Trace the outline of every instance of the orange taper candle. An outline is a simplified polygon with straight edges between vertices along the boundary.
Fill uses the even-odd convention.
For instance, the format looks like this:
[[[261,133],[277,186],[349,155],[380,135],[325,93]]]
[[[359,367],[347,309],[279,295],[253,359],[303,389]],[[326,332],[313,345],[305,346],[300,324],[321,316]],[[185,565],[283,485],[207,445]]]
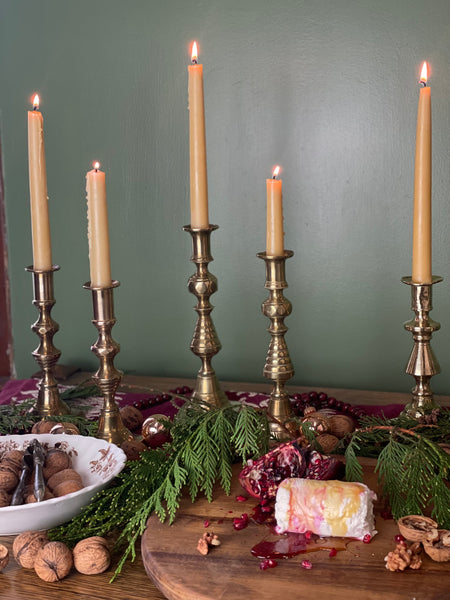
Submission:
[[[427,84],[427,63],[424,62],[421,75],[421,85],[418,108],[415,163],[414,198],[413,227],[412,282],[422,284],[431,283],[432,275],[431,257],[432,251],[431,212],[431,139],[432,135],[431,118],[431,92]]]

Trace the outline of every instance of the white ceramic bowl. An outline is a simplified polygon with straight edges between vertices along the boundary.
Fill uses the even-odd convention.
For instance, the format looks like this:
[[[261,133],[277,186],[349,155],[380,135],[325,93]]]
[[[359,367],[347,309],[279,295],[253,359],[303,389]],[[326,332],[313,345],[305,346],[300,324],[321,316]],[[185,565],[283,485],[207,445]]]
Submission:
[[[68,521],[81,512],[82,508],[88,505],[94,495],[100,490],[122,470],[126,461],[125,453],[116,445],[96,438],[76,435],[28,434],[22,435],[0,436],[0,458],[7,450],[24,450],[33,439],[37,439],[45,448],[53,448],[56,444],[72,457],[72,466],[81,476],[85,487],[79,491],[37,503],[5,507],[0,507],[0,535],[13,535],[29,530],[46,530]]]

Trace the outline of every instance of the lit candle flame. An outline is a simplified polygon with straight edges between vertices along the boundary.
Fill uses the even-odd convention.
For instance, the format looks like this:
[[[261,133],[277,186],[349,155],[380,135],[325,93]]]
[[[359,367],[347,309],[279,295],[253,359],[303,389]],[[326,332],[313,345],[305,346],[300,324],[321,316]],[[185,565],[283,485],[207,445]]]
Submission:
[[[100,167],[100,163],[97,161],[96,160],[93,164],[95,171],[98,171]]]
[[[427,77],[428,75],[427,71],[428,71],[426,62],[424,62],[422,67],[420,79],[420,83],[425,86],[427,85]]]
[[[33,108],[34,110],[38,110],[39,109],[40,99],[38,94],[35,94],[34,98],[33,99]]]
[[[194,41],[193,43],[191,57],[191,62],[195,64],[198,62],[198,52],[197,43]]]
[[[276,179],[276,178],[279,174],[280,170],[280,166],[276,166],[273,171],[273,173],[272,178],[275,179]]]

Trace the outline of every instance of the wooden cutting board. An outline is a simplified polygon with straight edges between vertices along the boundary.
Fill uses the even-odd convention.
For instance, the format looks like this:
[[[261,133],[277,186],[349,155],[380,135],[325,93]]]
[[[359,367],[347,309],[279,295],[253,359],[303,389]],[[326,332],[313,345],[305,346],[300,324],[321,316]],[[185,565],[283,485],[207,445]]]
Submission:
[[[231,495],[227,496],[218,489],[211,504],[202,497],[194,503],[185,497],[173,525],[162,524],[155,515],[150,516],[141,544],[143,562],[147,573],[168,600],[315,600],[442,600],[450,600],[450,576],[449,563],[436,563],[424,554],[422,569],[391,573],[385,569],[384,556],[395,547],[394,537],[398,532],[395,521],[381,518],[382,504],[377,502],[375,508],[377,534],[369,545],[358,541],[349,541],[345,550],[330,558],[328,550],[321,550],[278,561],[277,567],[263,571],[258,568],[261,560],[251,555],[251,548],[265,538],[274,539],[267,526],[250,523],[247,528],[239,531],[233,530],[232,519],[246,512],[250,515],[257,501],[250,498],[245,503],[236,501],[236,496],[243,493],[237,479],[238,465],[235,470]],[[205,519],[210,522],[208,529],[219,535],[221,544],[204,557],[196,549],[198,540],[205,531]],[[373,471],[375,462],[369,459],[362,459],[365,473],[365,483],[376,491],[376,476]],[[303,559],[311,560],[312,568],[307,570],[300,566]]]

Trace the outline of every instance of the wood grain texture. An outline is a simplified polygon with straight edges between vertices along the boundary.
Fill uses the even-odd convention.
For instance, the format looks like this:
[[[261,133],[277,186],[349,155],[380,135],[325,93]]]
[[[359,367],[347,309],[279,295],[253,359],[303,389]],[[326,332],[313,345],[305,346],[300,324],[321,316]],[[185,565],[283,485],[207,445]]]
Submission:
[[[189,498],[184,499],[173,525],[162,524],[155,516],[151,516],[142,539],[142,555],[145,568],[160,590],[171,600],[216,600],[224,598],[228,600],[273,600],[277,598],[332,598],[336,600],[404,600],[442,600],[450,598],[448,563],[437,563],[424,556],[421,570],[392,573],[385,569],[384,556],[395,547],[394,538],[398,531],[395,521],[381,518],[382,503],[377,502],[375,511],[378,533],[369,545],[356,541],[348,542],[347,549],[331,559],[327,549],[279,561],[276,568],[263,571],[259,569],[260,559],[253,557],[250,552],[251,548],[270,534],[266,526],[252,523],[244,530],[234,531],[231,520],[244,512],[250,513],[257,500],[250,499],[245,503],[237,502],[235,498],[242,490],[235,475],[231,495],[227,497],[223,492],[217,491],[212,504],[201,498],[192,505]],[[222,544],[204,557],[196,549],[197,542],[205,530],[204,519],[210,520],[209,530],[218,534]],[[375,489],[374,461],[363,459],[367,485]],[[299,565],[305,557],[313,563],[313,569],[305,570]]]
[[[81,600],[165,600],[164,595],[158,590],[147,576],[143,566],[139,549],[134,563],[127,561],[120,576],[113,583],[109,583],[118,560],[118,556],[106,573],[95,575],[82,575],[73,570],[69,576],[60,582],[54,583],[47,583],[43,581],[35,574],[34,570],[27,570],[20,567],[13,558],[12,547],[14,536],[0,537],[0,543],[6,545],[10,553],[9,565],[0,574],[0,599],[19,600]]]

